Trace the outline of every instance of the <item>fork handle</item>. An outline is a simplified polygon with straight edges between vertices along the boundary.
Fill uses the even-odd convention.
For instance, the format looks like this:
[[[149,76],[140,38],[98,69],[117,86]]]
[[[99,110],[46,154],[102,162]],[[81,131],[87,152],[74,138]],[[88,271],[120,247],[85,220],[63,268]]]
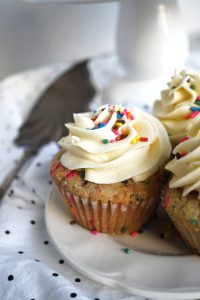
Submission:
[[[5,178],[0,186],[0,199],[2,199],[8,189],[15,177],[21,169],[27,160],[31,157],[36,154],[36,151],[30,150],[26,150],[23,154],[17,165],[13,168]]]

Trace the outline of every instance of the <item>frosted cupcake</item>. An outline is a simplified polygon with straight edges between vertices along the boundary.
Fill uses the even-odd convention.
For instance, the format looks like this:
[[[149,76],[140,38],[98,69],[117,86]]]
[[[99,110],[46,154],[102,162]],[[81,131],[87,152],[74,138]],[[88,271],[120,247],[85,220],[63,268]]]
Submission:
[[[177,145],[181,139],[182,139],[187,135],[190,128],[196,118],[200,119],[200,74],[190,73],[183,71],[178,74],[176,72],[172,78],[171,82],[168,83],[168,89],[161,92],[161,99],[156,101],[153,108],[155,116],[162,122],[166,129],[169,135],[171,141],[173,145]]]
[[[167,133],[162,124],[154,117],[135,108],[131,110],[120,105],[105,105],[100,107],[94,112],[74,114],[74,123],[65,124],[69,131],[69,135],[63,138],[58,142],[62,149],[56,156],[52,162],[51,173],[53,179],[58,187],[72,214],[76,221],[82,226],[90,230],[98,231],[113,234],[129,233],[138,230],[142,225],[146,223],[149,217],[157,206],[159,202],[160,191],[163,183],[163,167],[171,152],[171,147]]]
[[[190,130],[187,138],[179,144],[173,151],[175,158],[166,165],[166,169],[172,172],[173,175],[166,193],[164,200],[164,205],[166,210],[187,244],[196,252],[200,253],[200,125],[199,120],[195,120]]]

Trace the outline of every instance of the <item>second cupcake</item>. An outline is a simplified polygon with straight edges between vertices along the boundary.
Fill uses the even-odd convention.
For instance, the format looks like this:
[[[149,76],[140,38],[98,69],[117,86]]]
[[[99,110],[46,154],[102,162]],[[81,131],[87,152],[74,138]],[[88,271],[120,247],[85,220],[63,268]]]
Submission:
[[[173,176],[169,183],[169,187],[166,191],[166,194],[164,200],[164,205],[166,210],[177,228],[187,244],[191,248],[200,255],[200,124],[198,119],[193,124],[186,138],[175,148],[173,152],[175,156],[166,166],[167,169],[172,172]]]

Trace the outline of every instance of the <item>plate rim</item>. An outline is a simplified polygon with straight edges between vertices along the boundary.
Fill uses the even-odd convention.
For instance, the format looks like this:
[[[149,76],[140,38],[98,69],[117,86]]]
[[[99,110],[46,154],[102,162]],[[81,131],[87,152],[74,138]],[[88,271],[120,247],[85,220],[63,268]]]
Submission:
[[[87,271],[85,267],[81,266],[74,262],[74,261],[70,254],[63,251],[59,244],[59,241],[52,234],[49,222],[49,208],[51,203],[57,206],[57,204],[54,198],[54,193],[58,194],[58,189],[56,186],[52,186],[50,189],[47,200],[45,204],[45,214],[44,212],[45,220],[45,225],[49,236],[53,244],[57,251],[63,255],[66,260],[74,269],[88,278],[92,280],[110,287],[116,288],[119,291],[124,291],[136,295],[144,297],[153,298],[160,298],[168,300],[170,299],[177,300],[191,300],[191,296],[193,299],[200,298],[200,291],[194,291],[170,292],[162,291],[164,292],[153,290],[142,290],[139,288],[132,286],[131,287],[123,284],[116,279],[112,279],[111,277],[107,277],[100,275],[94,271],[87,267],[91,271]],[[143,255],[149,256],[150,254],[143,253]]]

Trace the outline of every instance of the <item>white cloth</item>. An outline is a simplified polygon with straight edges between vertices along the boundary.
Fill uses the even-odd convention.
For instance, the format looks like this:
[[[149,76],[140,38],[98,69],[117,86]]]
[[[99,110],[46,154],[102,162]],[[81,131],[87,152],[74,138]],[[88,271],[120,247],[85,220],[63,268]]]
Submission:
[[[50,64],[67,60],[84,59],[87,57],[92,57],[101,53],[113,51],[115,48],[115,37],[118,15],[118,9],[119,5],[118,1],[99,1],[95,4],[90,4],[80,3],[80,0],[73,4],[74,0],[64,4],[62,0],[52,3],[43,3],[43,0],[36,3],[30,3],[33,1],[21,0],[0,0],[0,79],[11,74]]]
[[[44,208],[52,183],[49,173],[49,168],[52,157],[57,151],[57,144],[52,142],[42,148],[38,155],[27,163],[20,172],[18,177],[13,182],[0,205],[0,300],[62,300],[66,299],[89,300],[145,300],[145,298],[129,294],[106,286],[86,278],[70,266],[61,256],[54,247],[46,231],[44,220]],[[23,150],[16,147],[13,142],[21,125],[38,97],[47,86],[60,74],[72,64],[56,64],[49,67],[9,77],[0,83],[0,184],[22,155]],[[147,83],[146,91],[143,83],[133,86],[130,80],[116,90],[112,90],[111,98],[116,95],[115,103],[121,103],[128,106],[139,105],[143,110],[150,111],[156,84]],[[107,87],[117,79],[123,78],[124,74],[116,56],[111,55],[95,58],[90,64],[90,69],[95,87],[100,90]],[[198,62],[199,52],[193,52],[188,63],[189,67],[199,68]],[[91,104],[92,109],[107,100],[97,96]],[[162,86],[157,86],[158,93]],[[143,91],[139,88],[143,86]]]
[[[40,153],[26,164],[20,172],[19,177],[15,179],[6,194],[0,207],[0,299],[5,300],[38,300],[73,299],[90,300],[99,299],[104,300],[129,299],[138,300],[143,298],[126,293],[106,286],[88,279],[76,271],[71,267],[67,263],[56,250],[48,236],[45,226],[44,219],[44,208],[52,182],[49,175],[49,166],[52,158],[58,149],[56,143],[52,142],[41,149]],[[16,136],[19,127],[27,115],[38,96],[47,85],[61,72],[68,66],[66,65],[54,65],[54,66],[43,69],[14,76],[7,79],[0,83],[0,113],[1,117],[0,128],[0,183],[15,164],[22,154],[23,150],[18,148],[14,145],[13,140]]]

